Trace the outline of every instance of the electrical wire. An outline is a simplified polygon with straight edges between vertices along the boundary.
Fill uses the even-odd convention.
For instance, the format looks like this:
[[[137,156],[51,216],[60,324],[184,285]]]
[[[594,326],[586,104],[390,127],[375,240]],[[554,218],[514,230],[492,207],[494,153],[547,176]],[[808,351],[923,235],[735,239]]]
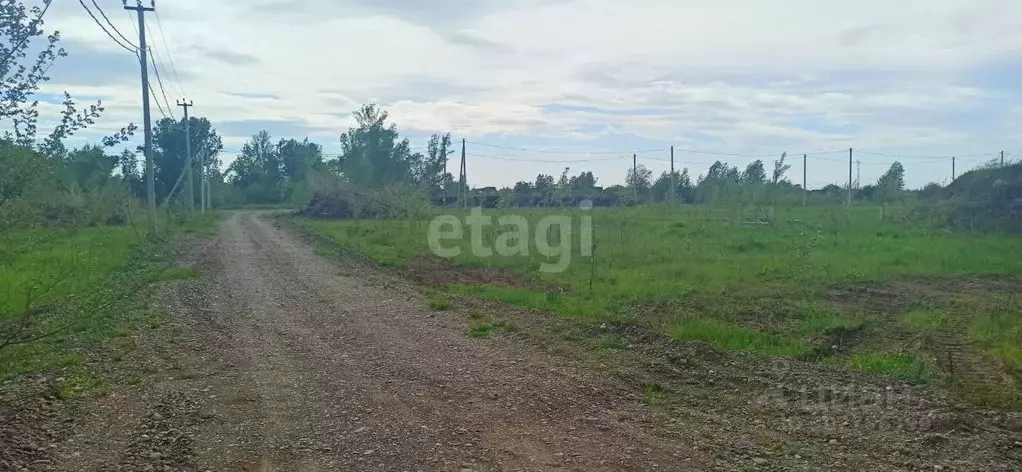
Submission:
[[[107,36],[119,46],[124,49],[134,54],[137,54],[137,48],[133,49],[132,47],[127,46],[122,43],[108,31],[106,27],[95,15],[84,2],[84,0],[79,0],[80,5],[84,8],[89,15],[94,21],[104,32]]]
[[[902,158],[931,159],[949,159],[957,157],[958,158],[967,158],[985,156],[991,153],[981,153],[968,155],[952,156],[934,156],[912,155],[905,155],[858,150],[858,149],[853,152],[860,154],[872,155],[885,157]]]
[[[558,149],[542,149],[522,148],[466,141],[466,144],[470,144],[480,146],[508,150],[527,152],[572,155],[585,155],[596,154],[601,155],[614,154],[658,152],[669,150],[667,149],[652,149],[633,151],[616,151],[594,150],[580,150]]]
[[[169,118],[164,110],[162,105],[160,103],[159,98],[156,94],[155,90],[152,86],[151,82],[147,85],[149,85],[149,89],[153,100],[156,104],[161,114],[165,118]]]
[[[159,67],[163,69],[163,73],[168,76],[168,84],[175,85],[179,91],[183,94],[184,93],[179,84],[174,83],[171,76],[167,73],[167,69],[165,63],[161,54],[157,48],[150,44],[147,46],[151,52],[153,52],[156,56],[156,61]],[[145,26],[149,37],[154,37],[151,29],[147,23]]]
[[[164,86],[156,63],[154,62],[153,55],[149,55],[150,62],[152,63],[153,67],[164,101],[167,106],[169,111],[172,118],[176,121],[176,117],[173,112],[173,109],[167,98]]]
[[[99,5],[96,0],[92,0],[92,4],[104,19],[111,28],[125,43],[129,45],[133,48],[137,50],[137,46],[129,39],[123,34],[119,31]]]
[[[466,153],[466,157],[478,157],[486,159],[490,159],[515,162],[521,162],[544,163],[552,164],[571,163],[603,162],[604,161],[621,160],[629,158],[629,156],[621,156],[609,158],[593,159],[565,160],[545,160],[521,158],[512,158],[486,155],[472,152],[473,153]]]
[[[167,41],[167,37],[162,26],[158,10],[152,10],[155,16],[157,21],[158,28],[161,34],[161,39],[164,45],[167,57],[171,65],[173,74],[176,81],[177,87],[181,94],[186,97],[188,95],[183,88],[183,84],[181,81]]]

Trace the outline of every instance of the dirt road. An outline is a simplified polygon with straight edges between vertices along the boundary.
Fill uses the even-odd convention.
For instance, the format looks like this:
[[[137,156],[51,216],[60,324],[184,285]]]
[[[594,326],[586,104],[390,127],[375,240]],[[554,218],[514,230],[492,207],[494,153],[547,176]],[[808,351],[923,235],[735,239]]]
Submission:
[[[184,252],[181,264],[200,268],[202,276],[161,287],[153,301],[172,326],[137,339],[137,351],[122,370],[138,372],[137,386],[118,384],[109,395],[77,402],[51,402],[21,415],[23,425],[44,424],[40,431],[8,434],[20,456],[36,461],[22,470],[97,471],[519,471],[568,470],[587,471],[718,470],[723,471],[910,470],[1013,471],[1022,468],[1022,414],[978,409],[959,403],[936,386],[909,384],[795,360],[726,354],[698,343],[675,344],[655,332],[608,326],[582,327],[582,336],[555,334],[556,317],[477,302],[474,310],[491,310],[522,325],[522,332],[475,340],[468,335],[469,310],[459,304],[452,311],[432,312],[420,288],[364,262],[326,258],[261,212],[230,213],[217,236],[197,238]],[[610,333],[626,343],[610,351],[577,346]]]
[[[190,256],[205,275],[178,286],[174,295],[161,297],[168,311],[187,320],[183,344],[175,347],[171,369],[153,386],[151,397],[133,411],[116,397],[106,406],[120,415],[98,415],[96,423],[77,435],[90,446],[77,448],[68,460],[93,471],[116,467],[132,470],[270,470],[279,471],[360,470],[686,470],[700,468],[695,456],[682,445],[654,435],[638,389],[598,376],[567,361],[508,341],[479,340],[468,337],[464,320],[454,314],[430,312],[422,294],[368,267],[347,267],[315,255],[312,248],[253,213],[232,213],[218,238]],[[133,433],[121,433],[117,423],[135,424]]]

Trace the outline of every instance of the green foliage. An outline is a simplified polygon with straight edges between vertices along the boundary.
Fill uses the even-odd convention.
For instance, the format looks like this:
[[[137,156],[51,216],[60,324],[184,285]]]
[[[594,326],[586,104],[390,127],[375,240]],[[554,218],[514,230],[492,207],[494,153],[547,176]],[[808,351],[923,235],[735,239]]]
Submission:
[[[421,154],[411,152],[409,140],[400,138],[395,124],[386,124],[388,113],[379,109],[374,105],[366,105],[353,114],[357,125],[341,135],[340,139],[342,152],[336,163],[336,170],[349,181],[368,187],[372,187],[415,183],[417,170],[421,168],[424,159]]]
[[[851,369],[861,372],[884,375],[905,381],[922,382],[933,380],[935,376],[925,362],[916,356],[892,353],[879,353],[865,352],[854,355],[849,362]]]
[[[648,197],[652,185],[653,172],[643,165],[639,164],[628,169],[625,180],[626,186],[644,198]]]
[[[755,160],[747,166],[741,177],[741,183],[745,185],[761,185],[765,183],[767,178],[764,165],[762,160]]]
[[[794,357],[804,354],[808,348],[802,340],[788,338],[742,327],[736,324],[718,320],[701,318],[692,318],[683,320],[669,328],[668,332],[674,339],[705,341],[720,349],[732,351],[753,351],[773,355]]]
[[[433,311],[448,311],[453,305],[453,300],[449,295],[441,293],[436,293],[429,297],[428,302],[428,307]]]
[[[904,194],[904,168],[900,162],[895,162],[878,180],[876,193],[879,199],[885,202],[891,202],[900,199]]]
[[[201,167],[204,159],[206,174],[213,177],[218,176],[220,163],[217,156],[223,149],[222,140],[207,118],[190,116],[187,125],[183,118],[179,120],[164,118],[155,123],[153,129],[153,155],[157,201],[164,201],[187,166],[186,128],[191,137],[191,148],[193,159],[192,167],[195,187],[193,194],[198,198],[200,194],[200,184],[199,177],[202,171]],[[183,182],[178,191],[180,195],[186,195]],[[141,176],[136,173],[131,174],[141,182]]]
[[[469,330],[470,336],[477,339],[486,339],[490,337],[492,333],[496,328],[495,324],[489,323],[472,323]]]
[[[533,250],[527,256],[473,256],[467,234],[462,241],[450,241],[445,247],[459,246],[462,253],[449,261],[461,267],[508,271],[525,281],[520,285],[451,282],[447,290],[479,296],[525,308],[588,320],[650,323],[676,339],[704,341],[722,349],[814,359],[836,356],[839,364],[855,368],[913,380],[934,378],[931,367],[921,366],[916,360],[931,358],[924,344],[877,339],[890,329],[871,330],[872,323],[891,323],[913,340],[943,328],[969,339],[970,343],[1011,365],[1022,360],[1022,338],[1018,338],[1022,309],[1017,303],[993,303],[988,295],[927,309],[904,309],[893,303],[890,315],[838,311],[829,294],[837,286],[913,278],[1022,275],[1022,263],[1003,254],[1022,253],[1022,240],[1008,235],[947,232],[890,216],[912,211],[910,206],[887,206],[887,219],[878,219],[879,207],[782,207],[771,213],[759,208],[661,205],[631,208],[596,209],[591,212],[596,248],[593,258],[579,254],[577,242],[572,244],[571,265],[562,273],[538,273],[538,266],[551,260]],[[298,224],[377,260],[396,263],[418,257],[431,257],[427,243],[428,220],[357,220],[335,221],[299,219]],[[487,213],[494,216],[512,214],[524,216],[533,228],[541,217],[565,213],[563,209],[498,209]],[[830,347],[862,335],[871,349],[829,352]],[[493,224],[483,231],[482,240],[490,246],[502,229]],[[975,319],[968,330],[963,325],[962,319]]]
[[[1008,163],[1002,167],[998,164],[989,165],[963,174],[939,193],[937,202],[930,202],[924,216],[935,218],[951,228],[962,230],[1003,231],[1022,233],[1022,163]]]
[[[0,349],[0,379],[6,380],[23,374],[59,370],[66,380],[60,387],[67,397],[103,386],[103,381],[93,369],[96,363],[106,360],[117,361],[131,345],[127,342],[135,332],[156,326],[157,322],[152,313],[139,304],[138,291],[154,281],[194,274],[193,270],[165,270],[170,259],[169,239],[144,237],[127,227],[96,227],[92,228],[44,228],[22,229],[0,235],[0,344],[8,344]],[[212,217],[195,220],[174,230],[202,230],[216,220]]]

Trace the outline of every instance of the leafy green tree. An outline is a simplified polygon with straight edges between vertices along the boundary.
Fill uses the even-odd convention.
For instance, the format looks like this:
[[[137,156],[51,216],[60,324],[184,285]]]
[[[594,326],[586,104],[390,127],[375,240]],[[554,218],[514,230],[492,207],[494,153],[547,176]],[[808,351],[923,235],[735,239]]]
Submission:
[[[772,176],[772,182],[776,185],[780,183],[785,182],[784,176],[791,167],[791,165],[785,163],[786,157],[786,152],[781,155],[780,159],[774,162],[774,168]]]
[[[762,160],[755,160],[747,166],[741,177],[741,183],[745,185],[760,185],[766,182],[766,176],[764,164]]]
[[[693,187],[687,168],[680,172],[674,171],[675,191],[675,200],[679,200],[685,202],[691,202],[693,197]],[[653,196],[656,201],[666,201],[670,198],[671,182],[671,173],[667,172],[663,172],[654,183],[652,187],[652,192]]]
[[[46,179],[52,167],[50,161],[41,156],[31,148],[14,144],[8,141],[0,141],[0,194],[0,210],[5,205],[21,197],[40,184]]]
[[[534,190],[541,192],[548,192],[553,190],[555,186],[555,182],[554,177],[549,175],[543,174],[539,174],[536,179],[534,186]]]
[[[904,166],[899,162],[894,162],[891,166],[878,180],[877,186],[877,195],[883,201],[888,202],[893,201],[904,195]]]
[[[273,144],[270,134],[263,130],[253,135],[247,143],[242,146],[242,151],[228,169],[231,184],[242,193],[242,201],[250,203],[279,203],[285,200],[285,191],[284,182],[285,170],[276,145]]]
[[[577,176],[571,177],[570,182],[570,187],[577,190],[590,190],[595,188],[597,181],[592,172],[583,172]]]
[[[408,140],[400,138],[395,125],[386,123],[388,113],[371,104],[364,106],[353,114],[357,125],[341,135],[340,140],[342,152],[336,164],[331,167],[338,171],[350,182],[372,187],[399,184],[416,183],[416,177],[421,174],[424,157],[420,154],[411,152]]]
[[[649,193],[652,186],[652,171],[647,168],[644,165],[640,164],[628,169],[626,175],[626,186],[641,198],[643,198]]]
[[[306,138],[301,141],[289,138],[280,140],[277,144],[275,153],[279,162],[281,175],[291,182],[300,182],[308,179],[313,170],[320,168],[324,163],[322,146],[311,142]]]
[[[98,188],[112,178],[113,171],[117,168],[119,161],[119,156],[107,155],[103,147],[96,145],[87,145],[69,152],[62,167],[62,183],[66,186],[76,186],[82,189]]]
[[[450,193],[452,189],[453,177],[446,169],[449,157],[454,151],[450,134],[448,133],[443,135],[437,134],[432,135],[427,145],[427,154],[423,160],[421,174],[418,179],[430,192],[439,193],[445,189]]]
[[[157,200],[165,198],[185,169],[187,159],[185,119],[177,120],[165,118],[156,122],[153,128],[153,155]],[[189,121],[193,159],[194,185],[195,183],[194,195],[199,195],[200,181],[199,177],[202,155],[205,157],[207,175],[219,169],[218,153],[223,149],[222,140],[207,118],[190,116]]]
[[[514,185],[513,191],[517,194],[525,194],[530,193],[534,190],[534,186],[531,182],[519,181]]]
[[[120,170],[120,174],[124,183],[130,194],[140,198],[144,196],[145,190],[143,176],[138,163],[138,157],[136,153],[128,149],[124,149],[118,158],[118,163]]]

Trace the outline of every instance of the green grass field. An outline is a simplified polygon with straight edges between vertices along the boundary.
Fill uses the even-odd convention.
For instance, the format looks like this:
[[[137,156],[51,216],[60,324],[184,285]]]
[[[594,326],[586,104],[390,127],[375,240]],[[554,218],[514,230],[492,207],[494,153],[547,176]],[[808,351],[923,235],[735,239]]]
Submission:
[[[824,207],[741,210],[688,206],[596,209],[513,209],[487,210],[488,216],[523,215],[534,227],[542,217],[554,214],[573,218],[571,262],[562,273],[542,273],[539,266],[559,258],[542,256],[531,241],[529,255],[479,257],[471,252],[467,225],[462,239],[443,242],[445,247],[458,246],[463,250],[449,261],[468,273],[498,270],[516,274],[522,283],[455,277],[444,285],[446,290],[486,297],[521,307],[597,321],[640,323],[658,328],[675,339],[705,341],[722,349],[821,360],[848,368],[915,381],[947,380],[941,366],[944,349],[966,349],[964,356],[988,366],[1002,365],[1016,377],[1022,370],[1022,301],[1018,291],[1022,262],[1022,238],[1014,236],[953,233],[904,218],[897,209],[881,210],[875,207]],[[311,220],[298,218],[296,224],[387,266],[415,271],[417,261],[432,257],[427,238],[429,221],[360,220]],[[592,216],[595,247],[591,257],[579,253],[581,216]],[[480,240],[491,249],[511,227],[490,225]],[[552,246],[564,235],[556,231],[547,235]]]
[[[207,232],[218,221],[219,215],[211,214],[182,224],[161,220],[162,227],[169,228],[156,238],[149,238],[129,226],[70,228],[41,228],[17,230],[0,235],[0,345],[17,331],[17,342],[0,350],[0,381],[30,373],[60,371],[65,380],[61,388],[70,394],[92,389],[99,380],[85,364],[96,362],[95,353],[101,351],[116,360],[132,345],[134,332],[152,326],[156,321],[152,313],[133,304],[138,301],[136,293],[150,283],[195,276],[195,269],[169,268],[171,243],[178,234]],[[27,314],[28,325],[20,329]]]

